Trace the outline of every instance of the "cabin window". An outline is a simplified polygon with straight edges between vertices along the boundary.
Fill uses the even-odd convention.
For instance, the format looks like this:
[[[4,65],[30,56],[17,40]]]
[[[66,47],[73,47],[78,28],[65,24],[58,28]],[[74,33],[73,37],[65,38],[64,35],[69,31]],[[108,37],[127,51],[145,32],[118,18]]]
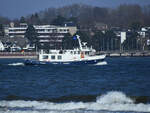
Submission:
[[[52,54],[51,59],[53,59],[54,61],[55,57],[54,54],[53,56]]]
[[[59,55],[57,58],[60,60],[62,59],[62,56]]]
[[[72,54],[73,54],[73,51],[69,52]]]
[[[76,54],[76,51],[74,51],[74,54]]]
[[[80,54],[80,51],[78,51],[78,54]]]
[[[90,53],[87,51],[84,53],[87,55]]]
[[[63,54],[63,51],[61,50],[60,49],[59,54]]]
[[[43,55],[43,59],[48,59],[48,55]]]
[[[49,50],[44,50],[44,53],[48,54],[49,52]]]

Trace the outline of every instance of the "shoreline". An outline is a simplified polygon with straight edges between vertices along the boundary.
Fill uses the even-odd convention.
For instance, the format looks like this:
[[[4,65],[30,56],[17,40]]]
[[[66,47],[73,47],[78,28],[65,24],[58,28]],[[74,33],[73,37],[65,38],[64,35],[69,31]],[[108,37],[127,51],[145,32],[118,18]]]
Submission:
[[[0,59],[7,58],[5,59],[9,58],[7,59],[12,58],[12,59],[15,58],[28,59],[36,59],[38,57],[36,53],[34,52],[23,52],[25,53],[17,52],[0,52]]]
[[[111,52],[99,52],[102,54],[106,54],[107,57],[150,57],[150,51],[134,51],[124,52],[116,51],[118,52],[113,51]]]
[[[12,59],[10,58],[14,59],[13,58],[28,59],[37,59],[38,57],[37,53],[33,52],[27,52],[23,53],[17,52],[0,52],[0,59],[6,59],[4,58],[9,59],[9,58]],[[150,52],[126,52],[122,53],[118,52],[100,52],[100,54],[106,54],[106,57],[150,57]]]
[[[36,59],[38,57],[36,56],[0,56],[0,59]]]

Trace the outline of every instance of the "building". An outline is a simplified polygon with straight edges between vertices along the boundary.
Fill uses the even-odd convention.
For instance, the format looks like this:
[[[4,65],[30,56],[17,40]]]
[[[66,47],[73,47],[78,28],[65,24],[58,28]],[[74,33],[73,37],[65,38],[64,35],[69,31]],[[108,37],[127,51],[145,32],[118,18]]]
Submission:
[[[77,27],[75,26],[68,26],[64,25],[66,26],[62,26],[46,25],[34,25],[34,27],[36,30],[39,36],[39,37],[48,36],[54,33],[62,34],[71,33],[69,34],[74,35],[77,31]],[[5,33],[11,38],[16,37],[21,37],[19,38],[23,37],[24,38],[25,33],[28,26],[26,23],[20,23],[20,26],[16,27],[14,27],[14,26],[11,22],[10,27],[8,27],[5,29]]]
[[[107,24],[101,23],[95,23],[95,26],[94,27],[98,30],[107,30],[108,28]]]
[[[4,47],[3,43],[0,41],[0,51],[4,51],[5,48]]]
[[[75,26],[66,26],[68,25],[62,26],[46,25],[33,25],[37,32],[38,38],[38,40],[43,47],[43,45],[56,46],[54,45],[60,46],[60,45],[65,34],[69,33],[73,36],[77,31],[77,27]],[[17,37],[24,38],[25,36],[26,28],[27,30],[28,26],[26,23],[20,23],[20,26],[16,27],[15,27],[13,23],[11,23],[9,28],[8,26],[5,30],[6,31],[5,34],[7,34],[8,37],[13,38]]]
[[[10,27],[8,27],[5,29],[5,33],[8,37],[13,38],[15,37],[24,38],[25,33],[27,28],[28,27],[26,23],[20,23],[20,26],[16,27],[15,28],[14,23],[11,22],[10,25]]]

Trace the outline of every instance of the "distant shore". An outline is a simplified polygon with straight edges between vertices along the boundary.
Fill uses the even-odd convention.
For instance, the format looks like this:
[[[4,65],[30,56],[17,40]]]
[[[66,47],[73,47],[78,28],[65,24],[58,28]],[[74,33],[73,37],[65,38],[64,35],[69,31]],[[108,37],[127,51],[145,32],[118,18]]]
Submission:
[[[141,51],[143,52],[98,52],[98,54],[106,54],[107,57],[150,57],[150,51],[144,51],[146,52]],[[36,59],[38,57],[37,53],[33,52],[23,52],[25,53],[17,52],[0,52],[0,58],[14,58],[29,59]]]
[[[99,52],[102,54],[106,54],[107,57],[150,57],[150,51],[132,51],[124,52],[116,51],[118,52],[112,51],[110,52]]]
[[[37,54],[34,52],[23,52],[25,53],[17,52],[0,52],[0,58],[16,58],[29,59],[36,59],[37,58]]]

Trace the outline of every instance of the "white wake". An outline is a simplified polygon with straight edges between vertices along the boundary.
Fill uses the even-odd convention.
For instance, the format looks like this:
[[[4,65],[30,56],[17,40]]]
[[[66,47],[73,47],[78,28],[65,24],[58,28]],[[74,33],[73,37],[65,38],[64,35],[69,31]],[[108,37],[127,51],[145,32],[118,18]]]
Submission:
[[[94,65],[97,65],[95,66],[102,65],[107,65],[107,62],[105,61],[101,62],[98,63]]]
[[[81,102],[75,102],[61,103],[57,103],[38,101],[25,101],[21,100],[17,101],[0,101],[0,108],[8,109],[4,111],[7,113],[12,113],[12,107],[13,108],[27,108],[25,109],[31,108],[28,110],[24,110],[24,109],[20,111],[18,110],[13,110],[13,113],[44,113],[60,113],[58,112],[65,113],[79,113],[86,112],[88,113],[89,111],[93,113],[96,113],[100,111],[116,111],[124,111],[143,112],[150,112],[150,104],[145,104],[139,103],[141,104],[135,104],[133,100],[125,95],[125,94],[121,92],[117,92],[113,91],[114,92],[108,92],[107,94],[97,97],[97,101],[95,102],[85,102],[87,103]],[[10,107],[11,109],[9,109]],[[0,112],[1,113],[1,109]]]
[[[24,66],[24,63],[10,63],[12,64],[7,64],[10,66]]]

